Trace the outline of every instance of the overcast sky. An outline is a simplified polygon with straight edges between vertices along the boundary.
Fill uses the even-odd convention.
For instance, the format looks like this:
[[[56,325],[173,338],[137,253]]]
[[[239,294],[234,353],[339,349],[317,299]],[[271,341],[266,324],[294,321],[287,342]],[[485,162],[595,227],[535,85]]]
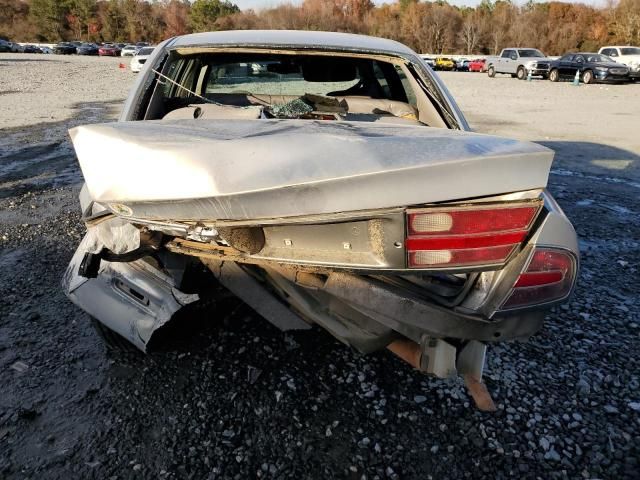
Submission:
[[[273,7],[283,3],[291,3],[298,4],[302,3],[302,0],[229,0],[242,9],[252,8],[257,9]],[[465,5],[474,6],[478,4],[481,0],[449,0],[449,3],[456,5]],[[584,0],[580,1],[564,0],[567,1],[572,1],[572,3],[584,3],[589,5],[602,6],[605,4],[606,0]],[[391,0],[372,0],[379,5],[385,3],[395,3]],[[516,3],[525,3],[525,0],[516,0]]]

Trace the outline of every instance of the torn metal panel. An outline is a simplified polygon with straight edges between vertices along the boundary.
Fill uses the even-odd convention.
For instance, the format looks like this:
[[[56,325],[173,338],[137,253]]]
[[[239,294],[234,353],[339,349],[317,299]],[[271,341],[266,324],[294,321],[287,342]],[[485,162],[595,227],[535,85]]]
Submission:
[[[478,379],[482,379],[483,373],[487,346],[479,341],[472,340],[461,348],[458,354],[456,364],[456,368],[459,374],[464,375],[471,375]]]
[[[144,352],[153,333],[172,318],[173,314],[187,304],[197,300],[198,295],[187,295],[177,290],[171,279],[143,260],[127,263],[113,263],[105,261],[101,262],[98,278],[88,279],[77,275],[80,264],[88,246],[95,241],[94,232],[91,228],[76,252],[64,275],[62,285],[65,292],[72,301],[90,315],[131,342]]]

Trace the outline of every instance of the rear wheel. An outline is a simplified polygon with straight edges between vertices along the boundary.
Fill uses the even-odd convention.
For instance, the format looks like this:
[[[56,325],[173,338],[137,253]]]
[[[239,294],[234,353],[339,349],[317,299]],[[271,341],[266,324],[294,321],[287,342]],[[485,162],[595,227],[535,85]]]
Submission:
[[[549,80],[553,82],[558,82],[559,80],[559,73],[557,69],[553,69],[549,74]]]
[[[588,70],[587,70],[583,73],[582,78],[582,80],[584,84],[589,84],[593,83],[594,77],[592,71]]]
[[[526,77],[526,70],[523,68],[525,67],[519,67],[517,71],[516,75],[519,80],[524,80]]]
[[[487,71],[489,77],[493,78],[494,76],[495,78],[495,68],[492,66],[490,66]]]

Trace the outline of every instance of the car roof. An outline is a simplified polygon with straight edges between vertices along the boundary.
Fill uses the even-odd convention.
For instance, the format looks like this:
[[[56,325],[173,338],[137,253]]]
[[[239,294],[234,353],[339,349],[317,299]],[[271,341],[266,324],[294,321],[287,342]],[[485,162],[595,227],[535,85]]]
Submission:
[[[363,35],[335,32],[306,31],[290,30],[233,30],[226,31],[195,33],[177,37],[167,45],[167,48],[175,48],[206,45],[235,46],[272,46],[294,48],[309,48],[369,51],[383,51],[400,55],[411,55],[416,53],[406,46],[396,41]]]

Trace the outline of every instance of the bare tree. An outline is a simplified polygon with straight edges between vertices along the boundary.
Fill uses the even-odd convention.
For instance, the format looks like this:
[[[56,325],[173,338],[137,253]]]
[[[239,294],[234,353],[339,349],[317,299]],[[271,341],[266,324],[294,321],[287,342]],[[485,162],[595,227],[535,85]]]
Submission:
[[[474,13],[474,14],[467,15],[463,22],[460,32],[460,37],[464,45],[466,54],[469,55],[475,51],[479,42],[481,33],[480,28],[479,16]]]

